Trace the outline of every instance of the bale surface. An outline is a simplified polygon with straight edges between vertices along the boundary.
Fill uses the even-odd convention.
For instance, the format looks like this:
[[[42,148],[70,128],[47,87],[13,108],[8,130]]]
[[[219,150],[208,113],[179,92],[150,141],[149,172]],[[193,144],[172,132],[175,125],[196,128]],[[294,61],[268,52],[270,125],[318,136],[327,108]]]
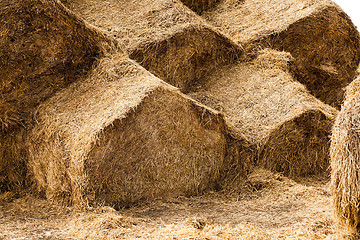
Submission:
[[[242,1],[234,0],[224,0],[216,7],[202,15],[210,22],[251,53],[256,52],[256,49],[267,47],[282,51],[290,52],[295,59],[293,73],[298,81],[306,85],[313,95],[339,109],[342,102],[343,88],[354,79],[360,60],[360,39],[358,31],[349,18],[336,4],[326,0],[307,0],[303,1],[289,0],[276,0],[268,1],[246,0]]]
[[[328,153],[330,129],[337,111],[314,97],[299,83],[290,76],[288,64],[292,59],[291,54],[270,50],[265,50],[251,63],[240,63],[217,70],[204,80],[203,88],[198,91],[188,94],[192,97],[206,105],[224,113],[226,121],[234,138],[238,136],[244,138],[257,147],[258,151],[258,164],[273,170],[279,171],[291,176],[314,174],[325,172],[329,163]]]
[[[38,123],[31,132],[28,142],[31,154],[29,165],[39,191],[44,192],[49,199],[68,201],[80,205],[87,203],[102,203],[117,207],[124,206],[145,199],[168,196],[196,194],[206,190],[215,188],[223,168],[227,141],[225,125],[221,115],[195,102],[182,94],[175,88],[158,79],[130,60],[118,56],[102,59],[99,64],[84,81],[75,83],[40,105],[36,117]]]
[[[25,163],[24,144],[22,139],[25,135],[26,127],[31,121],[32,113],[37,105],[51,96],[57,91],[75,81],[89,70],[105,48],[110,48],[111,42],[100,33],[90,28],[66,9],[62,4],[54,0],[2,0],[0,4],[0,77],[1,81],[0,90],[1,97],[0,102],[0,183],[1,189],[12,188],[23,182],[26,174]]]
[[[360,211],[359,207],[360,199],[360,176],[359,172],[360,158],[360,152],[359,148],[360,144],[360,136],[359,132],[360,124],[360,79],[359,77],[346,88],[346,98],[341,110],[335,122],[332,132],[330,153],[331,159],[331,190],[332,192],[336,216],[340,225],[346,228],[353,233],[359,235],[360,231]]]
[[[190,91],[199,79],[210,70],[232,61],[240,56],[242,51],[239,47],[208,24],[200,17],[186,7],[181,2],[169,0],[137,0],[133,1],[123,0],[91,0],[87,1],[81,0],[72,0],[66,5],[73,11],[90,23],[104,30],[104,32],[116,38],[128,51],[129,56],[158,77],[186,92]]]

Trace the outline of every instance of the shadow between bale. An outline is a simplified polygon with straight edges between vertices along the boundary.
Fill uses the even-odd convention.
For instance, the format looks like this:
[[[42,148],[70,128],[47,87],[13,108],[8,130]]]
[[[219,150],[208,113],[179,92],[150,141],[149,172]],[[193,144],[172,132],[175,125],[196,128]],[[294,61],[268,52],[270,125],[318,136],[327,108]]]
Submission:
[[[182,3],[198,14],[202,14],[201,13],[210,9],[216,6],[220,1],[221,0],[181,0]]]
[[[232,62],[237,59],[240,53],[232,43],[225,37],[211,29],[203,27],[198,29],[191,26],[179,32],[164,41],[147,44],[139,47],[130,54],[131,58],[137,61],[144,67],[165,81],[177,87],[183,92],[189,92],[195,90],[200,80],[208,73],[212,70],[218,67]]]
[[[0,132],[0,192],[13,191],[17,191],[26,186],[29,186],[29,184],[26,180],[27,172],[26,165],[28,153],[24,147],[26,142],[26,128],[19,128],[5,134]]]

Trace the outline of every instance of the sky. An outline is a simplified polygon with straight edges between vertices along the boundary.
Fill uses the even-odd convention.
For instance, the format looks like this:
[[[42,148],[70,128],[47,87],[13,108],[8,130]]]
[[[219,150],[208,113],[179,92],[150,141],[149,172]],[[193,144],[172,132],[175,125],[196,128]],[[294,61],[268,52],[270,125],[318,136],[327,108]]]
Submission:
[[[335,2],[349,15],[353,22],[357,27],[360,32],[360,1],[358,0],[332,0]]]

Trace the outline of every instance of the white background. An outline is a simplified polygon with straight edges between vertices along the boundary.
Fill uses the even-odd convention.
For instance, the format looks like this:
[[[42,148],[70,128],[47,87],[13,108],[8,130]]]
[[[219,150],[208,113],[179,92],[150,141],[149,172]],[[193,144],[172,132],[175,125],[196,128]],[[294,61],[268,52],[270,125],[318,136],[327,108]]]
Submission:
[[[332,0],[335,2],[349,15],[355,25],[357,26],[358,30],[360,30],[360,0]]]

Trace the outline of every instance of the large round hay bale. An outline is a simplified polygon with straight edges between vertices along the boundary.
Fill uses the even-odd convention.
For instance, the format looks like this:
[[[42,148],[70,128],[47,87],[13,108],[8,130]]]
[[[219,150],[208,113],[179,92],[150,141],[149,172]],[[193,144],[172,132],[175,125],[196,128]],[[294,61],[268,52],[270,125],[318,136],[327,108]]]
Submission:
[[[335,109],[317,99],[308,92],[303,85],[294,80],[289,71],[289,64],[292,60],[291,54],[267,49],[261,52],[255,60],[249,63],[239,63],[219,69],[211,74],[203,82],[203,88],[189,95],[206,105],[224,113],[227,124],[233,136],[247,139],[250,143],[258,148],[258,164],[272,170],[279,171],[291,176],[299,176],[322,173],[326,171],[329,165],[328,151],[329,147],[329,137],[332,124],[337,113]]]
[[[360,144],[360,78],[358,78],[346,88],[346,98],[341,110],[335,122],[332,132],[330,153],[331,161],[331,187],[336,215],[340,225],[346,228],[352,233],[359,234],[360,232],[360,211],[359,207],[360,203],[360,172],[359,168],[360,164],[360,152],[359,148]]]
[[[0,76],[1,80],[0,91],[1,96],[0,103],[0,186],[0,190],[21,185],[26,175],[24,148],[24,129],[31,121],[31,115],[37,105],[51,96],[57,91],[75,81],[86,73],[105,48],[110,48],[111,43],[106,37],[90,28],[82,21],[78,19],[61,4],[54,0],[2,0],[0,4]]]
[[[217,67],[233,61],[239,57],[242,52],[241,48],[205,22],[205,21],[178,1],[168,0],[137,0],[133,1],[123,0],[93,0],[89,1],[73,0],[66,5],[73,11],[90,23],[98,27],[121,42],[128,52],[129,56],[158,77],[179,88],[182,92],[187,92],[194,88],[198,80],[208,72]]]
[[[344,11],[331,1],[325,0],[306,0],[302,1],[292,0],[275,0],[269,1],[247,0],[242,1],[234,0],[224,0],[216,7],[202,15],[212,24],[216,26],[233,40],[244,47],[250,53],[255,49],[267,47],[282,51],[290,52],[295,59],[293,66],[296,79],[302,83],[317,97],[326,103],[339,108],[342,102],[343,88],[354,79],[360,60],[360,37],[356,28]]]
[[[38,106],[36,117],[37,124],[32,130],[28,140],[30,152],[29,168],[40,192],[44,192],[49,199],[68,201],[80,205],[87,203],[102,203],[117,207],[124,206],[138,201],[160,197],[196,194],[216,187],[226,163],[225,159],[227,152],[226,144],[229,140],[222,115],[194,101],[182,94],[178,90],[152,75],[132,61],[118,56],[103,58],[97,67],[82,81],[76,82]]]

